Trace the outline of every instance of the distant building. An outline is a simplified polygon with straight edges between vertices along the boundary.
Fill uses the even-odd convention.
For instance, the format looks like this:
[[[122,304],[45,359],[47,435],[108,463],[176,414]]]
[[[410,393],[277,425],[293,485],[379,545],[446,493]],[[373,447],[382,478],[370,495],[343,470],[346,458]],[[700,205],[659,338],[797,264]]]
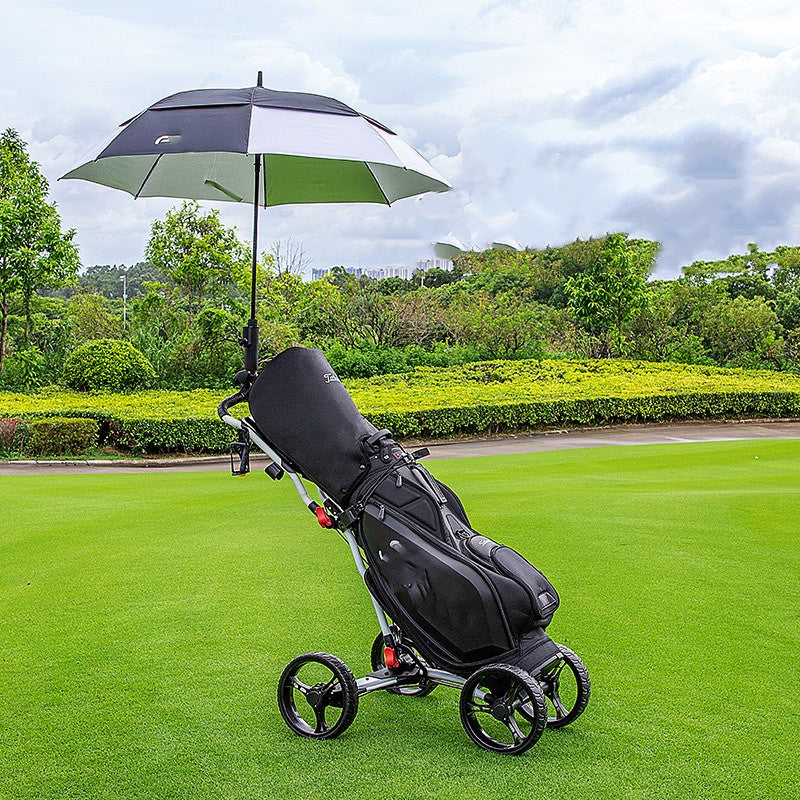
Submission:
[[[509,238],[500,239],[491,243],[491,248],[496,249],[517,251],[520,252],[525,248],[515,239],[509,237]]]
[[[364,276],[375,280],[379,280],[391,277],[395,277],[405,279],[410,279],[412,272],[409,268],[401,266],[388,266],[380,268],[359,268],[348,267],[344,268],[345,273],[352,275],[357,278]],[[330,273],[331,269],[327,268],[311,269],[311,280],[318,280],[322,279]]]
[[[393,277],[399,278],[407,280],[411,277],[411,272],[407,267],[397,266],[389,266],[389,267],[369,269],[364,271],[367,277],[377,280]]]
[[[420,271],[426,271],[430,269],[438,269],[448,271],[452,270],[453,266],[453,262],[444,258],[433,258],[431,259],[418,260],[416,263],[416,269]]]

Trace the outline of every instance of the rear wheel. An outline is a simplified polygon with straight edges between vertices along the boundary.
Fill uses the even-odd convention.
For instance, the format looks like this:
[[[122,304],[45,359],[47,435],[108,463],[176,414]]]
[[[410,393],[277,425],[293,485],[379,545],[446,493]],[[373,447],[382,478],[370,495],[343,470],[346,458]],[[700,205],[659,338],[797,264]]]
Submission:
[[[281,715],[290,729],[300,736],[319,739],[329,739],[337,737],[347,729],[355,718],[358,706],[358,687],[352,672],[343,661],[329,654],[315,652],[303,654],[292,660],[283,671],[278,684],[278,704]]]
[[[395,694],[412,697],[421,697],[426,696],[436,689],[436,684],[423,678],[418,684],[411,684],[387,689],[386,691]],[[374,672],[385,668],[383,649],[384,645],[383,633],[379,633],[373,643],[371,649],[371,665]],[[401,645],[398,649],[400,657],[408,660],[413,664],[413,659],[408,655],[403,655],[402,650],[406,648],[410,649],[419,660],[424,664],[424,660],[417,652],[410,640],[403,636]]]
[[[547,718],[547,707],[545,697],[540,686],[532,676],[521,668],[504,664],[495,664],[477,670],[466,682],[462,689],[459,704],[462,724],[469,737],[480,747],[486,750],[507,754],[522,754],[536,743],[545,729]]]
[[[547,666],[537,678],[547,699],[548,712],[547,727],[558,728],[568,725],[580,716],[586,708],[590,699],[591,686],[588,672],[582,661],[574,652],[562,645],[557,645],[562,656],[552,664]]]

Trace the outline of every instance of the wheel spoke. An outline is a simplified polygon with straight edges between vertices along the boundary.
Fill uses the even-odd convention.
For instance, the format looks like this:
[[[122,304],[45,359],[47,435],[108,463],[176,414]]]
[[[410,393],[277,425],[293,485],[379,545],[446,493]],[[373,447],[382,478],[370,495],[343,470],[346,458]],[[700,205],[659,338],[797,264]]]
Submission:
[[[524,702],[518,706],[517,709],[525,720],[531,723],[533,723],[535,719],[535,715],[533,709],[533,705],[529,702]]]
[[[526,710],[529,714],[532,708],[531,703],[531,699],[527,691],[523,693],[518,692],[517,696],[511,704],[513,710]]]
[[[299,691],[305,696],[308,692],[311,687],[302,682],[295,675],[290,678],[290,682],[293,687]]]
[[[525,735],[521,729],[516,719],[512,716],[504,722],[510,731],[514,740],[514,744],[517,745],[521,744],[525,740]]]
[[[473,700],[469,702],[469,708],[471,712],[491,713],[490,705],[483,703],[477,702]]]
[[[315,716],[315,723],[314,733],[322,733],[327,731],[328,727],[325,718],[325,710],[327,706],[323,705],[319,705],[313,709]]]
[[[566,716],[569,712],[562,702],[560,697],[557,692],[554,692],[548,696],[555,709],[557,719],[560,719]]]

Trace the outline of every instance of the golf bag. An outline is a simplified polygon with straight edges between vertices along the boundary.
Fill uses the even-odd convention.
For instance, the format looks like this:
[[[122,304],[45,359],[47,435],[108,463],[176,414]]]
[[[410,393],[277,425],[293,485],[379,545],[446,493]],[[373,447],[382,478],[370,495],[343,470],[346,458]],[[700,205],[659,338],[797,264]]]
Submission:
[[[483,665],[499,662],[522,668],[534,676],[560,653],[545,631],[559,604],[557,592],[545,577],[517,552],[475,532],[457,495],[416,463],[424,452],[407,453],[386,430],[377,430],[361,414],[320,350],[290,348],[269,361],[252,386],[248,400],[251,417],[260,434],[293,470],[315,483],[327,498],[325,506],[337,528],[352,530],[368,564],[363,577],[371,594],[428,664],[466,677]]]

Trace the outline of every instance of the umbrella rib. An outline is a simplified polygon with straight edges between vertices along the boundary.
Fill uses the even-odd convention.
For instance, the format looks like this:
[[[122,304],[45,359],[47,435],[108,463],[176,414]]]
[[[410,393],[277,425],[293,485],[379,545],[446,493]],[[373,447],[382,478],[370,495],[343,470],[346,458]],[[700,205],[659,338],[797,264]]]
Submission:
[[[145,185],[159,162],[163,154],[159,154],[156,159],[151,166],[148,172],[139,188],[135,194],[133,199],[138,199],[140,195],[143,190]]]
[[[365,164],[372,177],[385,200],[387,205],[391,206],[391,202],[389,201],[381,185],[371,167],[369,163],[365,161]]]

